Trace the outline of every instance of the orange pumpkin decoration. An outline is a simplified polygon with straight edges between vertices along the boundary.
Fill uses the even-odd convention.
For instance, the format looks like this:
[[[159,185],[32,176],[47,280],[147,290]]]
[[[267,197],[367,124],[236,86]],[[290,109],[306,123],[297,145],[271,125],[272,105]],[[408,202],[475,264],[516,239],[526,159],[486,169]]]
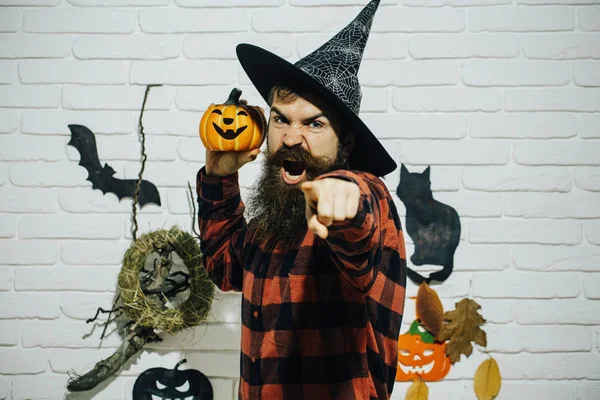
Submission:
[[[446,354],[446,343],[435,343],[433,336],[422,328],[418,320],[415,320],[412,324],[408,332],[399,337],[398,346],[398,363],[396,377],[396,381],[411,381],[420,378],[426,381],[436,381],[440,380],[446,376],[450,370],[451,364],[450,358]]]
[[[211,104],[202,117],[199,128],[200,137],[205,147],[210,150],[217,151],[245,151],[254,149],[260,147],[264,139],[266,123],[266,119],[261,108],[257,106],[248,106],[240,102],[241,90],[234,88],[231,92],[226,102],[222,104]]]

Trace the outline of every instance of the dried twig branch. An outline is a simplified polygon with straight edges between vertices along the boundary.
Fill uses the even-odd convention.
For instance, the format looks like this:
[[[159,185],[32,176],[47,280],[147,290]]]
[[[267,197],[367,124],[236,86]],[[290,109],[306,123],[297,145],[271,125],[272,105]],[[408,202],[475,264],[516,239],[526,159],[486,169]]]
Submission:
[[[161,341],[162,339],[157,336],[152,328],[136,326],[130,334],[117,351],[107,358],[98,362],[89,372],[81,376],[74,375],[68,380],[67,389],[72,392],[89,390],[116,373],[125,363],[130,358],[141,350],[146,343]]]
[[[138,127],[141,138],[141,149],[142,163],[140,171],[138,175],[138,180],[136,186],[134,197],[132,205],[132,212],[133,228],[132,233],[133,241],[136,241],[137,237],[138,224],[137,219],[137,211],[136,207],[138,200],[139,193],[142,181],[142,178],[145,167],[147,156],[145,152],[145,137],[144,128],[142,122],[143,115],[145,108],[146,103],[150,88],[154,87],[163,86],[159,84],[154,84],[152,85],[147,85],[145,92],[141,110],[138,122]]]
[[[109,310],[104,310],[103,308],[99,307],[96,312],[95,316],[92,318],[87,319],[86,322],[87,323],[95,322],[97,319],[100,313],[111,313],[117,311],[121,309],[120,307],[113,308]],[[110,314],[109,317],[110,319]]]

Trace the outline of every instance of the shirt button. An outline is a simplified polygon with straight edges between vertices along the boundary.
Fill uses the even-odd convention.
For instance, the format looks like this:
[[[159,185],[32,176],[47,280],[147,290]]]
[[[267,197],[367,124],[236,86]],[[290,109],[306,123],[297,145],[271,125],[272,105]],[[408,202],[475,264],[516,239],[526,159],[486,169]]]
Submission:
[[[258,311],[254,311],[253,315],[256,319],[257,318],[259,314]]]
[[[251,359],[254,364],[256,362],[256,358],[255,357],[251,357],[253,358]]]

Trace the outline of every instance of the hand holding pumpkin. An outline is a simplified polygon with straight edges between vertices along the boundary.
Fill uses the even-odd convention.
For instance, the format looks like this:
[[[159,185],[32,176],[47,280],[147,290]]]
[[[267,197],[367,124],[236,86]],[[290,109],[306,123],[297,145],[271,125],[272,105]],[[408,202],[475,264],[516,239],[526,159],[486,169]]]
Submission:
[[[263,108],[256,106],[249,106],[245,100],[240,100],[241,90],[234,88],[231,92],[226,102],[222,104],[211,104],[202,117],[199,128],[200,137],[206,149],[206,171],[207,175],[222,176],[230,175],[236,172],[245,164],[255,159],[260,152],[259,148],[265,138],[266,121]]]
[[[256,149],[248,151],[229,151],[227,152],[207,150],[206,151],[206,158],[205,171],[208,176],[225,176],[230,175],[238,171],[242,166],[256,158],[260,152],[260,149]]]

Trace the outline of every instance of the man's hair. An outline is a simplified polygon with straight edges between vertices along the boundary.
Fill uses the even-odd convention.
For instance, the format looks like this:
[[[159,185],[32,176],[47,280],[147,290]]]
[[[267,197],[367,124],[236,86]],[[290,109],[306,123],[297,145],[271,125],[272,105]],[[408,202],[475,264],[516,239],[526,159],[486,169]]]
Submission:
[[[290,104],[297,100],[301,95],[301,94],[286,86],[277,83],[270,91],[267,103],[271,107],[275,99],[284,104]],[[348,130],[345,122],[333,109],[334,117],[338,120],[340,129],[340,145],[345,149],[346,156],[350,153],[353,147],[354,142],[354,138],[351,132]]]
[[[271,90],[268,99],[268,105],[271,107],[275,99],[285,104],[289,104],[293,102],[301,96],[298,93],[288,87],[281,85],[275,85]]]

